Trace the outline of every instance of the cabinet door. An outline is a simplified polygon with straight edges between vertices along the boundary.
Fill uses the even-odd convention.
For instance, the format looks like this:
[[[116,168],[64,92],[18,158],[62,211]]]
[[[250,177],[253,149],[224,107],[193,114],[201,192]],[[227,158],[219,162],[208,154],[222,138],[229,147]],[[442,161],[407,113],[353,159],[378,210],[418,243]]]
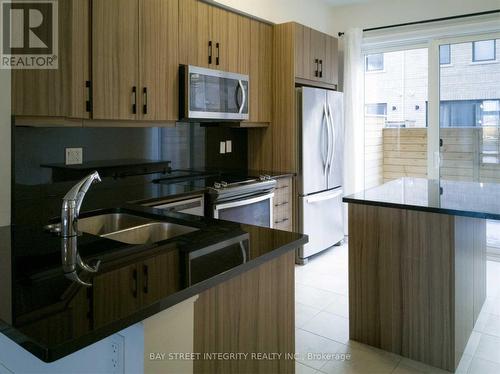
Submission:
[[[142,120],[175,121],[178,117],[178,13],[178,0],[141,0],[140,5],[140,40],[139,44],[140,52],[139,72],[140,76],[140,106],[138,110]]]
[[[210,39],[213,43],[213,56],[212,63],[210,67],[217,70],[227,71],[229,68],[229,46],[228,40],[229,16],[229,12],[223,9],[211,5],[210,10],[210,15],[209,19],[211,30],[211,35]]]
[[[86,109],[86,102],[88,94],[86,86],[90,73],[89,68],[90,58],[89,41],[90,37],[89,30],[89,13],[90,7],[89,0],[58,0],[59,19],[58,26],[59,43],[58,50],[58,69],[50,70],[12,70],[12,114],[22,116],[42,116],[88,118],[89,114]]]
[[[141,284],[142,302],[143,306],[146,306],[158,301],[158,300],[176,292],[179,291],[180,283],[179,260],[179,255],[178,251],[170,251],[170,252],[153,257],[147,260],[142,263],[142,286]]]
[[[228,66],[228,71],[243,74],[249,74],[250,58],[251,52],[250,29],[250,19],[233,13],[227,13],[228,21],[228,46],[227,50]]]
[[[138,265],[132,264],[94,277],[93,287],[94,307],[94,327],[96,328],[112,321],[126,316],[132,313],[140,307],[139,280]]]
[[[252,20],[250,24],[250,48],[251,48],[249,73],[250,85],[250,100],[249,104],[250,116],[248,122],[255,123],[270,123],[272,118],[272,106],[273,96],[272,87],[273,49],[273,30],[272,26],[258,21]]]
[[[192,65],[204,67],[209,67],[209,59],[210,49],[209,45],[210,39],[210,25],[209,20],[210,6],[197,0],[179,0],[179,33],[178,37],[179,43],[179,64]],[[212,46],[212,55],[215,56],[215,46]]]
[[[311,50],[311,29],[299,24],[295,24],[295,75],[297,78],[308,79],[314,79],[314,67],[315,67],[313,54]]]
[[[139,4],[138,0],[93,0],[92,15],[93,28],[92,43],[93,95],[93,119],[99,119],[130,120],[137,119],[139,93],[138,78],[138,43],[139,35],[138,18]],[[138,92],[133,92],[134,86]]]
[[[326,53],[325,62],[323,68],[323,76],[325,83],[333,84],[338,85],[338,39],[331,36],[326,36]]]
[[[318,31],[311,29],[311,49],[313,57],[313,62],[311,74],[311,79],[317,81],[324,81],[324,76],[323,74],[325,66],[326,60],[326,35]]]

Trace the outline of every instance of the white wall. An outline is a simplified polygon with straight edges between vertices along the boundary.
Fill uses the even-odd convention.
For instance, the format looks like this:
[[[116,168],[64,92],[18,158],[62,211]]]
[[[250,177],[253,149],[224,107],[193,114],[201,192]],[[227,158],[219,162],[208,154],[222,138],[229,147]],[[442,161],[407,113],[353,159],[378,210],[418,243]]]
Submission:
[[[232,8],[263,19],[276,23],[282,23],[291,21],[295,21],[329,34],[332,34],[334,30],[331,18],[332,12],[332,7],[324,0],[213,0],[213,1]]]
[[[0,226],[5,226],[10,224],[11,192],[11,124],[11,103],[10,99],[11,93],[10,74],[10,70],[0,70],[0,156]]]
[[[491,10],[495,10],[499,8],[499,0],[385,0],[377,1],[373,0],[367,3],[345,6],[331,7],[331,23],[332,33],[342,32],[351,27],[369,28],[409,22],[453,16],[486,11]]]

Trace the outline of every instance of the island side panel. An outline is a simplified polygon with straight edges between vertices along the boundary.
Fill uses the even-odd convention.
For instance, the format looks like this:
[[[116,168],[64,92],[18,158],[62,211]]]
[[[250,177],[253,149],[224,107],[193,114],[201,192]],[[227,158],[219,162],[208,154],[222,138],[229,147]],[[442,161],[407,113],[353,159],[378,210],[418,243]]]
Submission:
[[[449,370],[455,370],[454,333],[454,217],[446,215],[349,203],[349,278],[350,338],[389,351],[438,367]]]
[[[285,359],[285,354],[295,353],[294,325],[294,276],[295,254],[293,250],[286,254],[200,294],[195,304],[194,351],[200,353],[227,352],[242,353],[282,353],[281,359],[269,360],[252,360],[250,354],[247,360],[198,360],[194,362],[194,373],[226,373],[230,374],[243,373],[294,373],[295,363],[293,359]]]

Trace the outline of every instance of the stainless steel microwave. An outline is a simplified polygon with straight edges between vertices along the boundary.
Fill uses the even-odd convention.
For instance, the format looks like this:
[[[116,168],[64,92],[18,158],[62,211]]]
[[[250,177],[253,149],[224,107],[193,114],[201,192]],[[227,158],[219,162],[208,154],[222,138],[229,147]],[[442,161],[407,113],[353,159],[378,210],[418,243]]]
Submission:
[[[179,119],[193,121],[242,121],[249,119],[249,76],[216,70],[189,65],[180,65],[180,78]]]

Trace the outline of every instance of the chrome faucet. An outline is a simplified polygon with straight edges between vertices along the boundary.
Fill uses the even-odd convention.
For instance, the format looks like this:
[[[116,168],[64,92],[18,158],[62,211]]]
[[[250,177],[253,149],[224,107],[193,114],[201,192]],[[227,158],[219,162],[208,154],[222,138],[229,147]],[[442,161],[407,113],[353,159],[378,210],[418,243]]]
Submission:
[[[64,196],[61,213],[62,266],[66,277],[84,286],[90,286],[92,285],[81,280],[77,272],[77,266],[86,271],[95,273],[98,269],[100,262],[92,267],[83,262],[78,252],[77,244],[78,230],[78,217],[83,200],[92,183],[101,181],[99,174],[95,171],[80,181]]]

